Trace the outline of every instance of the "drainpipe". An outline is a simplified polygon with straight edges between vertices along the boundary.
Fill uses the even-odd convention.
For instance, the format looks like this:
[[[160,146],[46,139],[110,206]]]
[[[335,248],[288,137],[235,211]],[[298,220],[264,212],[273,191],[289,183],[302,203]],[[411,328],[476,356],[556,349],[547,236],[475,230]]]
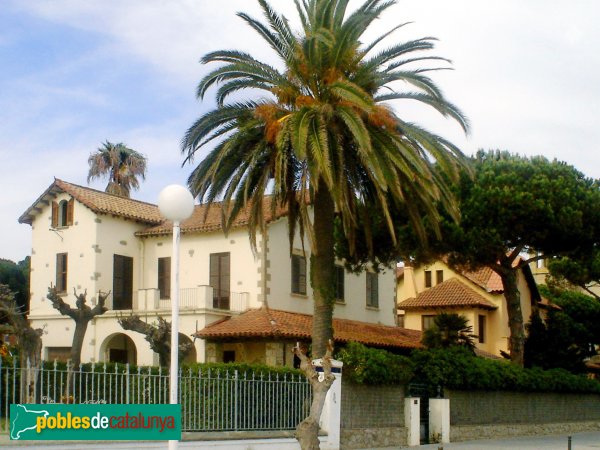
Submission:
[[[264,306],[268,309],[268,297],[267,293],[268,285],[267,276],[268,272],[267,268],[268,254],[267,256],[268,246],[268,227],[267,225],[261,234],[261,272],[260,274],[261,278],[262,300]]]

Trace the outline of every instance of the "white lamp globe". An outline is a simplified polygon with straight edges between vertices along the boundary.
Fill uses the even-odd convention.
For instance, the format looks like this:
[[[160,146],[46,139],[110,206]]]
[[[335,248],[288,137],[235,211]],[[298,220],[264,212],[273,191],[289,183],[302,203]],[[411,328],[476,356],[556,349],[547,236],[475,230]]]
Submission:
[[[172,184],[166,187],[160,192],[158,200],[158,206],[162,216],[174,222],[180,222],[192,215],[194,208],[194,200],[192,194],[184,186]]]

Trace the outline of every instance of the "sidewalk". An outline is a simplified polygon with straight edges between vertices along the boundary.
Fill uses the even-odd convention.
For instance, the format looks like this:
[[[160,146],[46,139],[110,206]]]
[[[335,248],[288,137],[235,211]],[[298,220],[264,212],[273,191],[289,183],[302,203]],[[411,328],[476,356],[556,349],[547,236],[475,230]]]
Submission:
[[[567,450],[568,440],[568,435],[556,435],[554,436],[531,436],[514,438],[497,440],[482,440],[445,444],[431,444],[414,447],[410,447],[410,449],[436,450],[440,449],[447,450],[553,450]],[[585,433],[577,433],[572,435],[572,450],[600,450],[600,432],[587,432]],[[398,450],[398,447],[389,447],[385,448],[379,448],[361,449],[364,450]]]

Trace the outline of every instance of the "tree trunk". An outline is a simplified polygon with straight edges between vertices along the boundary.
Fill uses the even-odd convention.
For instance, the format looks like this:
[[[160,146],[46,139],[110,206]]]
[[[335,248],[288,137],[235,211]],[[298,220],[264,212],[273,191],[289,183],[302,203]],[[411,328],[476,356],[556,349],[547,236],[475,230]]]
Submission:
[[[314,232],[315,240],[312,250],[310,270],[311,284],[314,294],[314,305],[312,335],[312,358],[319,358],[324,356],[329,341],[333,339],[333,328],[332,324],[335,292],[334,291],[334,274],[335,268],[334,245],[334,204],[326,184],[320,179],[318,190],[315,195],[314,206]]]
[[[509,349],[512,362],[524,367],[524,343],[525,339],[523,315],[521,307],[520,294],[517,284],[517,272],[511,268],[504,268],[499,273],[502,279],[504,290],[504,294],[506,301],[509,328],[510,330]]]
[[[76,319],[76,323],[71,350],[72,370],[78,370],[81,362],[81,356],[82,348],[85,336],[89,321],[84,318],[82,319]]]
[[[320,450],[320,445],[318,437],[319,427],[319,421],[328,391],[335,380],[335,376],[331,372],[331,363],[333,348],[332,340],[327,342],[325,353],[322,358],[322,365],[323,371],[321,380],[311,361],[301,349],[298,344],[293,352],[300,358],[301,362],[300,368],[305,374],[311,385],[313,397],[309,416],[306,418],[297,426],[295,436],[299,443],[302,450]]]
[[[314,305],[312,335],[312,348],[311,355],[313,359],[322,358],[328,362],[331,358],[331,347],[333,340],[333,333],[334,283],[335,260],[334,253],[334,204],[326,184],[320,179],[318,189],[315,194],[314,207],[314,240],[312,247],[310,271],[311,284],[314,294]],[[313,397],[309,416],[302,421],[296,429],[296,435],[302,450],[316,450],[320,449],[318,437],[319,422],[327,393],[334,379],[330,372],[325,371],[325,376],[321,382],[307,357],[301,367],[309,379],[313,389]]]

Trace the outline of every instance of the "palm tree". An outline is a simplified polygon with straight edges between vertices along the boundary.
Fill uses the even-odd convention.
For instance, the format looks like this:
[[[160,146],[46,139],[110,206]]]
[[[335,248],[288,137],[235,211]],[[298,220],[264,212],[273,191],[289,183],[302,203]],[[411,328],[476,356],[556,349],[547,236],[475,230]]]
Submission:
[[[347,11],[348,0],[295,0],[302,27],[298,33],[292,30],[287,19],[273,10],[265,0],[258,0],[265,17],[266,24],[243,13],[237,14],[270,45],[277,55],[283,69],[257,60],[247,53],[235,50],[216,51],[203,56],[202,63],[223,63],[200,81],[196,94],[201,98],[215,84],[217,107],[203,115],[189,129],[181,142],[186,162],[191,162],[200,149],[212,143],[214,147],[191,173],[188,183],[193,193],[209,204],[222,196],[225,231],[229,228],[241,210],[249,207],[249,228],[251,241],[255,246],[257,233],[266,231],[263,206],[267,189],[271,190],[271,208],[287,208],[290,243],[297,230],[308,236],[311,252],[311,281],[314,292],[312,357],[325,356],[331,339],[334,298],[334,222],[336,215],[351,246],[355,242],[359,222],[369,229],[369,208],[376,208],[382,212],[392,236],[394,232],[390,211],[394,208],[405,207],[416,230],[424,237],[422,218],[427,215],[434,225],[439,219],[436,204],[441,203],[456,215],[453,199],[445,180],[456,180],[462,154],[452,143],[398,116],[387,102],[395,100],[411,100],[430,106],[445,116],[455,119],[466,131],[468,126],[463,114],[447,100],[426,73],[438,69],[431,64],[448,60],[420,53],[433,48],[435,38],[428,37],[393,45],[378,52],[379,44],[404,24],[397,26],[366,46],[359,40],[368,27],[395,1],[367,0],[353,12]],[[331,382],[327,381],[320,388],[313,384],[314,399],[311,414],[299,427],[297,435],[303,448],[318,448],[317,432],[324,396]],[[243,101],[229,101],[230,95],[242,91],[265,94]],[[429,64],[429,68],[415,68],[420,61]],[[397,88],[411,86],[408,92]]]
[[[90,155],[88,159],[89,169],[87,181],[106,176],[108,175],[109,181],[105,191],[108,193],[129,198],[131,189],[139,189],[139,184],[138,177],[145,179],[147,161],[145,156],[129,148],[123,143],[114,144],[110,142],[106,141],[98,150]]]
[[[429,348],[448,348],[454,346],[459,346],[474,350],[475,346],[474,340],[477,336],[473,334],[473,328],[468,324],[468,320],[465,316],[452,313],[441,313],[434,318],[434,325],[430,328],[424,331],[423,336],[423,344]]]

